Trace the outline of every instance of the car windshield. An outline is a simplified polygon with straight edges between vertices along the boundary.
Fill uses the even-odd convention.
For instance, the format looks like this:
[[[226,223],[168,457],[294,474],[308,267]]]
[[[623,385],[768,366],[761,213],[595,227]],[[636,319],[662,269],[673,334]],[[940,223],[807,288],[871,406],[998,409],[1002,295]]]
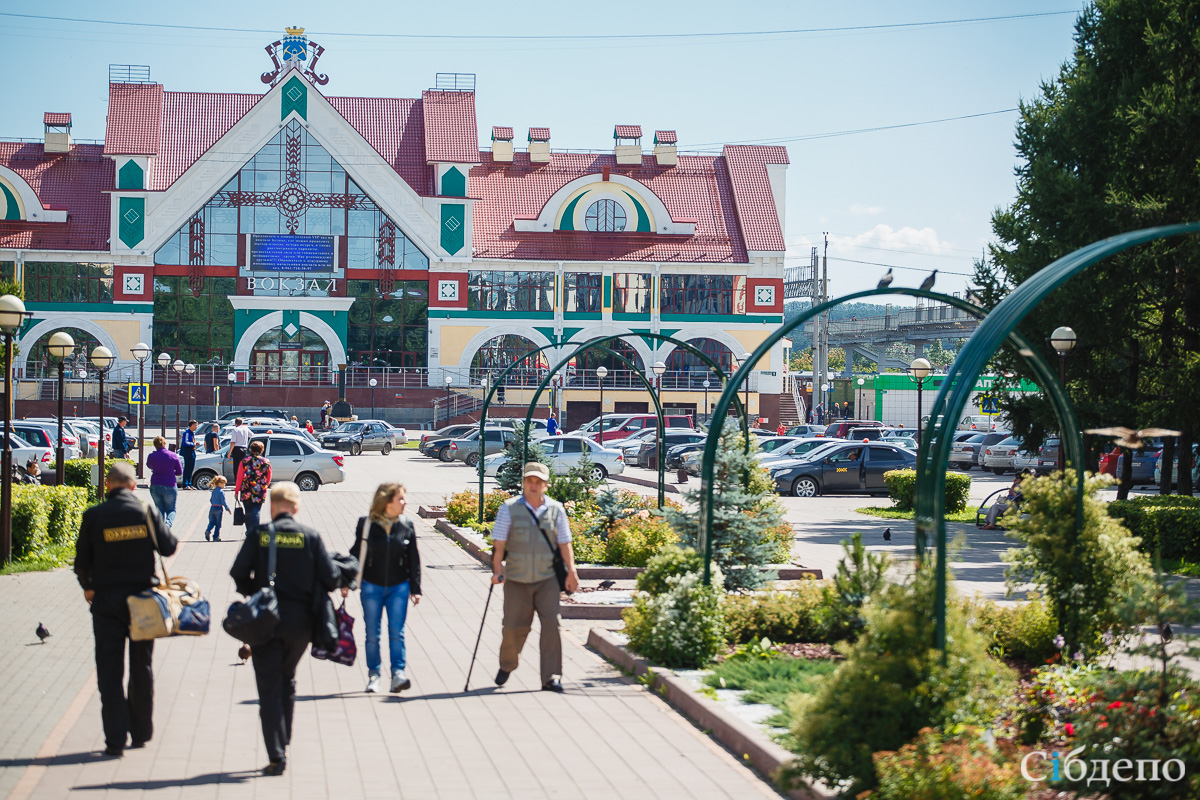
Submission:
[[[356,433],[362,430],[365,424],[364,422],[345,422],[338,426],[336,430],[338,432]]]
[[[1020,447],[1021,441],[1018,437],[1010,436],[997,443],[1000,445]]]
[[[807,452],[796,457],[801,460],[815,460],[827,455],[846,443],[839,440],[835,442],[829,442],[815,446]]]

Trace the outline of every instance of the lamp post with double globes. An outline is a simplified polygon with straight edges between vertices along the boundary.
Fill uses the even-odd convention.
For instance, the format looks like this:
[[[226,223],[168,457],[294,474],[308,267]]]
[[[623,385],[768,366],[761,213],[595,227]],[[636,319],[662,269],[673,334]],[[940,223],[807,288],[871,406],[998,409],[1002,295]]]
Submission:
[[[708,391],[711,385],[711,381],[706,378],[703,382],[702,385],[704,389],[704,417],[706,424],[709,422]]]
[[[136,474],[139,479],[144,478],[144,459],[143,454],[145,410],[148,404],[148,396],[145,401],[137,407],[138,424],[137,459],[137,469]],[[144,375],[145,362],[152,356],[152,350],[149,345],[139,341],[132,349],[131,353],[139,365],[139,386],[145,386]]]
[[[827,404],[825,402],[827,398],[827,394],[830,388],[828,383],[823,383],[819,386],[820,398],[821,417],[817,424],[825,424],[831,417]]]
[[[99,411],[98,416],[100,435],[99,440],[97,498],[103,502],[104,495],[105,460],[104,426],[104,377],[114,360],[112,352],[102,345],[95,348],[92,352],[90,360],[97,373],[99,395],[98,399]]]
[[[856,398],[856,402],[853,416],[857,419],[864,419],[866,418],[862,410],[863,408],[863,388],[865,384],[865,378],[859,377],[856,382],[858,387],[858,394]]]
[[[56,455],[56,470],[57,480],[61,485],[65,467],[65,449],[63,445],[64,388],[65,372],[65,361],[74,354],[75,344],[72,337],[64,331],[56,331],[49,339],[47,348],[51,356],[55,358],[58,363],[58,400],[57,404],[58,444]]]
[[[0,523],[0,561],[7,564],[12,558],[11,498],[12,479],[11,420],[13,405],[12,365],[13,359],[13,341],[17,332],[30,316],[20,298],[12,295],[2,295],[0,299],[0,330],[4,335],[5,342],[3,415],[4,435],[2,454],[0,458]]]
[[[449,425],[449,420],[451,416],[450,408],[451,402],[451,392],[450,388],[453,382],[453,376],[448,374],[444,377],[444,381],[446,388],[446,415],[445,424]],[[483,452],[483,442],[480,442],[480,452]]]
[[[162,371],[163,381],[163,386],[160,417],[161,427],[160,433],[165,439],[166,433],[166,404],[169,382],[169,368],[171,364],[171,359],[169,354],[164,352],[159,354],[156,360]]]
[[[377,379],[373,378],[369,379],[369,384],[371,391],[371,418],[375,419],[375,388],[377,385]]]
[[[189,421],[192,417],[192,407],[194,400],[194,376],[196,372],[196,366],[191,363],[185,364],[184,373],[188,378],[193,380],[193,387],[188,390],[189,409],[187,417]],[[182,394],[182,387],[181,389],[181,396]]]
[[[232,411],[234,407],[234,389],[237,379],[237,374],[231,370],[227,375],[227,379],[230,385],[229,394],[229,402],[230,410]]]
[[[176,414],[175,426],[176,448],[178,450],[178,443],[180,439],[180,399],[182,396],[182,391],[183,373],[186,367],[186,363],[180,359],[176,359],[172,364],[171,367],[177,375],[178,389],[175,400]]]
[[[602,365],[596,368],[595,372],[599,382],[600,402],[599,429],[598,437],[596,441],[603,446],[605,425],[604,424],[605,417],[604,396],[604,380],[608,373],[608,369]]]
[[[657,437],[658,443],[656,447],[660,476],[663,474],[663,467],[665,460],[665,429],[659,429]],[[662,380],[667,368],[664,362],[660,360],[655,362],[652,369],[656,377],[656,381],[660,405],[662,400]],[[662,500],[662,482],[660,478],[660,503]]]
[[[921,443],[922,429],[922,392],[924,383],[931,373],[932,369],[931,363],[926,358],[916,358],[910,364],[907,369],[917,386],[917,415],[915,440],[919,448]]]
[[[1065,326],[1060,326],[1053,331],[1050,338],[1050,344],[1059,356],[1059,376],[1060,384],[1065,392],[1065,368],[1066,360],[1073,352],[1077,343],[1077,337],[1072,328]],[[1064,446],[1065,438],[1060,432],[1059,441],[1058,464],[1060,473],[1065,471]]]

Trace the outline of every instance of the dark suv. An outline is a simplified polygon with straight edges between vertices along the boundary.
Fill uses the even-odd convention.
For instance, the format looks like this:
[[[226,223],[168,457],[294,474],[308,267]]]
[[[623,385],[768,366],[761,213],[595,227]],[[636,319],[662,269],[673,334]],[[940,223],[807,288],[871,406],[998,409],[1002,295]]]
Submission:
[[[852,429],[865,428],[885,427],[882,422],[871,420],[840,420],[827,426],[823,434],[817,434],[828,438],[849,438],[848,434]]]
[[[643,441],[637,455],[637,463],[647,469],[658,470],[658,443],[657,436],[652,436]],[[665,436],[665,445],[664,452],[668,452],[674,447],[680,445],[703,443],[707,437],[703,434],[698,432],[684,433],[674,433],[668,432]],[[672,463],[668,458],[667,467]]]
[[[823,449],[817,458],[791,462],[768,469],[779,493],[802,497],[813,497],[821,494],[844,493],[888,493],[883,476],[887,471],[914,467],[917,455],[905,449],[885,443],[858,443],[848,442],[842,445],[834,445],[827,451]]]

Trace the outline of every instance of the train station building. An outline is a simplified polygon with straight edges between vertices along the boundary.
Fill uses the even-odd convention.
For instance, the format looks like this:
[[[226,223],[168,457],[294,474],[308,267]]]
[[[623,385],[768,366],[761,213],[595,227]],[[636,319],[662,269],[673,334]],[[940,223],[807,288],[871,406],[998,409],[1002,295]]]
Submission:
[[[319,46],[291,28],[269,50],[274,63],[257,94],[173,90],[151,81],[148,68],[110,68],[107,125],[102,142],[73,141],[71,111],[60,109],[48,87],[43,140],[0,141],[0,273],[21,284],[32,319],[19,336],[18,376],[33,382],[51,365],[44,346],[51,332],[65,328],[86,353],[101,343],[117,354],[119,375],[135,374],[131,347],[138,341],[197,367],[196,380],[287,397],[295,408],[316,407],[329,396],[341,368],[407,390],[408,399],[471,394],[532,347],[549,347],[509,383],[512,403],[531,379],[593,336],[620,334],[613,348],[659,386],[666,406],[702,413],[720,388],[702,361],[651,334],[689,341],[729,370],[782,322],[786,151],[783,147],[728,146],[710,155],[685,155],[686,137],[665,119],[644,127],[626,119],[586,141],[556,142],[549,127],[512,127],[513,119],[477,120],[473,76],[438,75],[432,88],[405,98],[351,97],[330,94]],[[623,360],[592,351],[576,357],[555,384],[555,403],[576,422],[600,411],[596,367],[606,366],[605,412],[652,410],[641,383]],[[759,362],[751,382],[752,411],[775,418],[786,370],[781,346]],[[396,392],[379,405],[405,405]]]

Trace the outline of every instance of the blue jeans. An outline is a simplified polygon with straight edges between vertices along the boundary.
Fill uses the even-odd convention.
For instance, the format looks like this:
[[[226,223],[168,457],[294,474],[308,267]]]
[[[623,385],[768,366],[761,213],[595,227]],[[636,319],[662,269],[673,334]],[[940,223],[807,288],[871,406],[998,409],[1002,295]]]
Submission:
[[[163,518],[165,523],[169,528],[173,527],[176,511],[177,488],[173,486],[166,486],[150,485],[151,498],[155,507]]]
[[[404,630],[411,584],[407,581],[393,586],[381,586],[363,580],[361,598],[363,607],[367,665],[370,673],[377,674],[381,671],[380,637],[383,611],[386,605],[388,620],[388,633],[390,662],[392,671],[406,669],[406,654]]]
[[[243,502],[245,517],[246,536],[249,536],[257,531],[260,526],[260,514],[263,503]]]
[[[210,506],[208,524],[205,530],[206,535],[211,531],[219,539],[222,520],[225,509],[221,506]]]

